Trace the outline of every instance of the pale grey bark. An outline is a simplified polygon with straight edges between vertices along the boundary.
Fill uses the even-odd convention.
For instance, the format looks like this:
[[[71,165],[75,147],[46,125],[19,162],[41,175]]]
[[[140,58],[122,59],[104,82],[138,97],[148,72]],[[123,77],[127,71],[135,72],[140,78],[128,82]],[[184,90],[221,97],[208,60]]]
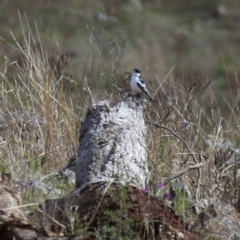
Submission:
[[[110,100],[105,100],[101,101],[94,105],[92,109],[87,112],[86,116],[81,128],[80,135],[80,146],[78,150],[76,176],[76,187],[78,188],[83,186],[89,182],[95,182],[100,180],[104,180],[108,181],[112,179],[116,180],[124,184],[128,183],[135,185],[140,188],[144,187],[148,178],[147,158],[146,143],[145,139],[146,135],[146,128],[143,115],[143,106],[144,104],[142,99],[127,96],[122,102],[113,107],[110,107]]]

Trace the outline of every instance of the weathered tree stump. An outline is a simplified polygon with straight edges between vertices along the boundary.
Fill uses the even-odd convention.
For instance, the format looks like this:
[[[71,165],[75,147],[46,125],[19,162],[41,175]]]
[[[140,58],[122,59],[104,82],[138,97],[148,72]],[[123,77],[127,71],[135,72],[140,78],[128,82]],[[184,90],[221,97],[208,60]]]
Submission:
[[[101,101],[94,105],[92,109],[87,112],[86,116],[81,128],[79,141],[80,145],[77,158],[76,183],[77,188],[81,187],[88,183],[105,180],[108,181],[113,179],[123,184],[130,183],[140,188],[144,187],[148,179],[147,156],[146,143],[145,139],[146,135],[146,128],[143,115],[143,107],[144,103],[142,99],[129,96],[115,106],[110,107],[110,100],[105,100]]]

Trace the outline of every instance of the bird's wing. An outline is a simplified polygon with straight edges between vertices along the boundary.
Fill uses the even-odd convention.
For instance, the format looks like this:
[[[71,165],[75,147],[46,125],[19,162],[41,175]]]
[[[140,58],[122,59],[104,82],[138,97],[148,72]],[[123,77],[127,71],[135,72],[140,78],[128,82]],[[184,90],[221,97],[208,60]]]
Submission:
[[[139,78],[139,80],[145,87],[145,82],[141,79],[143,78]]]
[[[137,86],[146,94],[147,94],[151,101],[153,101],[152,97],[151,97],[147,88],[143,80],[142,79],[138,79],[141,81],[137,81]]]
[[[148,93],[148,91],[144,82],[143,83],[141,82],[137,82],[138,87],[143,91],[143,92]]]

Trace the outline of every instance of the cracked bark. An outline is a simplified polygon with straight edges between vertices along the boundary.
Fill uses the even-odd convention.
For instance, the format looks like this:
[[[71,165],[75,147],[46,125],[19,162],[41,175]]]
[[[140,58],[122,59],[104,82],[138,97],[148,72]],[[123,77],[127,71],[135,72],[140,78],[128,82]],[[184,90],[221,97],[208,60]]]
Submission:
[[[143,115],[143,109],[144,103],[141,98],[135,98],[128,96],[115,106],[110,107],[110,101],[108,100],[99,101],[91,110],[88,110],[81,128],[79,143],[80,141],[80,146],[78,150],[76,176],[76,187],[78,188],[84,186],[85,184],[100,181],[109,181],[113,179],[123,184],[132,184],[140,188],[144,187],[148,179],[147,156],[145,136],[146,138],[146,128]]]

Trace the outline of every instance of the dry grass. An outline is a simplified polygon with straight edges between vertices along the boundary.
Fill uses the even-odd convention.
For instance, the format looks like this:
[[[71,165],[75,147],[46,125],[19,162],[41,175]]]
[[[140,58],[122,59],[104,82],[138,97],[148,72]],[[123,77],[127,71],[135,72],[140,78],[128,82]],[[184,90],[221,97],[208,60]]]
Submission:
[[[120,91],[115,87],[118,83],[120,65],[128,40],[122,36],[124,41],[120,43],[117,38],[110,42],[105,42],[103,35],[90,35],[89,52],[82,74],[77,81],[66,69],[72,57],[59,53],[54,56],[48,55],[39,36],[35,38],[30,28],[22,27],[22,43],[12,34],[14,45],[19,53],[19,60],[13,62],[5,56],[5,63],[1,66],[0,79],[0,167],[1,171],[9,171],[28,188],[28,180],[49,184],[48,176],[56,173],[66,165],[67,161],[75,152],[78,146],[78,132],[86,110],[92,103],[114,91]],[[156,79],[158,85],[154,92],[154,102],[146,111],[146,120],[149,125],[148,143],[149,149],[149,167],[151,172],[150,191],[162,197],[169,191],[169,186],[177,182],[183,182],[190,190],[193,199],[199,204],[201,199],[207,198],[210,202],[217,198],[232,204],[239,204],[238,182],[239,134],[239,118],[238,97],[233,97],[234,104],[230,103],[223,97],[222,103],[215,95],[209,80],[198,74],[170,73],[163,82]],[[52,187],[43,198],[55,196],[63,192],[63,187],[58,187],[59,184],[50,179]],[[39,201],[39,196],[31,196],[26,193],[24,201]],[[224,110],[224,119],[221,108],[222,104],[229,107]],[[188,169],[181,174],[177,174],[184,169]],[[107,55],[108,61],[103,60]],[[201,167],[195,167],[202,163]],[[178,209],[182,215],[186,215]]]
[[[35,38],[30,29],[23,29],[22,34],[23,42],[21,45],[13,34],[15,45],[19,53],[19,61],[13,62],[6,57],[5,62],[1,69],[0,81],[1,83],[0,113],[1,119],[1,170],[10,171],[18,178],[24,181],[31,180],[41,181],[46,174],[56,173],[66,165],[67,161],[74,153],[78,146],[77,138],[80,121],[81,116],[85,110],[85,96],[84,92],[66,70],[66,66],[69,62],[69,57],[59,54],[53,57],[48,55],[44,50],[39,37]],[[73,104],[72,97],[69,93],[70,89],[78,98],[78,105]]]
[[[224,118],[222,114],[221,104],[216,100],[208,80],[203,79],[201,75],[183,74],[178,75],[170,76],[167,81],[159,84],[152,107],[146,111],[146,118],[149,125],[148,145],[149,147],[149,164],[151,172],[151,181],[149,185],[149,191],[168,200],[173,198],[171,189],[177,186],[181,186],[178,193],[178,200],[173,205],[176,211],[186,219],[192,223],[200,221],[196,216],[190,213],[193,205],[196,213],[200,213],[204,207],[208,206],[218,200],[239,207],[239,159],[240,155],[239,146],[239,115],[237,106],[232,106],[228,103],[229,109],[224,109],[224,113],[228,112],[228,119]]]

